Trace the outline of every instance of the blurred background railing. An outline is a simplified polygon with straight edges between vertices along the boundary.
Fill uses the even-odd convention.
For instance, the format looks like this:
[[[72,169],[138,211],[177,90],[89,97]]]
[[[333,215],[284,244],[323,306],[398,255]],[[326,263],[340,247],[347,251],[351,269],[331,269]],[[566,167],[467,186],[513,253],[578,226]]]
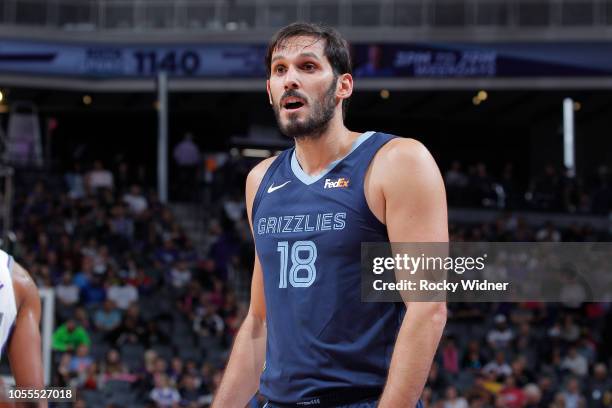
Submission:
[[[293,2],[274,0],[3,0],[0,4],[0,25],[31,26],[69,30],[90,31],[122,30],[133,31],[166,30],[189,31],[243,31],[274,28],[296,20],[320,21],[339,27],[435,28],[484,27],[515,28],[594,27],[612,27],[612,0],[369,0],[301,0]]]

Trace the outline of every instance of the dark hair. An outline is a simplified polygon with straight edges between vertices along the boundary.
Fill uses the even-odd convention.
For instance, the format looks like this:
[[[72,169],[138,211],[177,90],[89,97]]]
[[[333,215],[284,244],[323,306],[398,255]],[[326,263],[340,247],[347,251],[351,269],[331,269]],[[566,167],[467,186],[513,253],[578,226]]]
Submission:
[[[338,31],[331,27],[321,24],[301,22],[295,22],[284,27],[276,32],[269,42],[265,58],[268,79],[271,75],[271,61],[273,52],[279,47],[283,45],[289,39],[300,36],[307,36],[312,37],[318,40],[325,39],[324,54],[329,61],[334,73],[335,77],[347,73],[352,74],[352,67],[349,46],[346,40],[342,37]],[[343,117],[345,117],[348,104],[348,99],[344,99],[342,107],[343,109]]]

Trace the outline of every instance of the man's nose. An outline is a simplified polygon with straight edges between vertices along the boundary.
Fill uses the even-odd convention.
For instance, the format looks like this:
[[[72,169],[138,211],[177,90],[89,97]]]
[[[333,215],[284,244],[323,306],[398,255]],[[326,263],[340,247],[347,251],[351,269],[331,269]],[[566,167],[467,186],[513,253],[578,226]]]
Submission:
[[[289,67],[285,75],[285,79],[284,86],[285,90],[294,89],[298,89],[300,86],[299,80],[297,72],[294,67]]]

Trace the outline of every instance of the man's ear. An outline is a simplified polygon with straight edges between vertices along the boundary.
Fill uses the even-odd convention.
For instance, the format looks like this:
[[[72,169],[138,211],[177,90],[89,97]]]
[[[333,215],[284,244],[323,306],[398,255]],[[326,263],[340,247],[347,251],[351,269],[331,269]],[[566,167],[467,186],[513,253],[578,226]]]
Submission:
[[[341,99],[348,99],[352,95],[353,89],[353,79],[351,74],[346,73],[338,77],[338,85],[337,89],[336,96]]]
[[[270,105],[273,105],[273,102],[270,87],[270,82],[269,80],[270,79],[266,80],[266,89],[268,96]]]

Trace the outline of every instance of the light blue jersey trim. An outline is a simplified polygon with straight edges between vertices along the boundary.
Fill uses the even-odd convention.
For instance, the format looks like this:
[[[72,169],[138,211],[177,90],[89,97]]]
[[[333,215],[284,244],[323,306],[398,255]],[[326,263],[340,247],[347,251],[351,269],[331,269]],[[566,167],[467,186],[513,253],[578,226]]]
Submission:
[[[293,150],[291,158],[291,168],[295,176],[306,185],[310,185],[318,181],[331,171],[334,167],[347,157],[365,141],[375,133],[374,131],[369,131],[361,134],[354,142],[349,152],[343,157],[330,163],[325,170],[318,174],[311,176],[304,172],[296,157],[295,150]]]

